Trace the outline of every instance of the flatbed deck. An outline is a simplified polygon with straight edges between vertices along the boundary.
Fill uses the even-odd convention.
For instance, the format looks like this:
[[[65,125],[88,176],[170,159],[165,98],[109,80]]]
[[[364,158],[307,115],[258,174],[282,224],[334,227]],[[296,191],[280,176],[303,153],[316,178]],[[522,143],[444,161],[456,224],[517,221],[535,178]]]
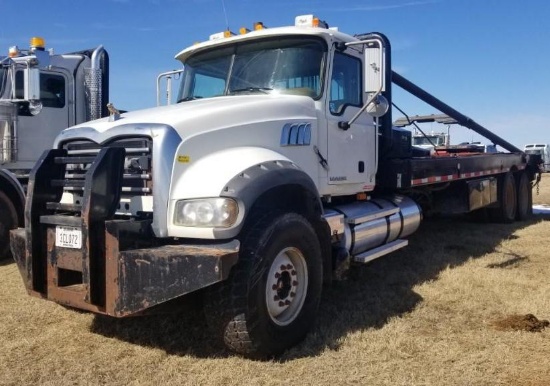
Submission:
[[[512,170],[523,170],[527,164],[525,155],[521,153],[479,153],[456,156],[449,155],[445,156],[418,157],[403,159],[389,159],[381,166],[382,172],[378,174],[383,177],[378,183],[384,188],[399,189],[430,185],[445,182],[500,174]]]

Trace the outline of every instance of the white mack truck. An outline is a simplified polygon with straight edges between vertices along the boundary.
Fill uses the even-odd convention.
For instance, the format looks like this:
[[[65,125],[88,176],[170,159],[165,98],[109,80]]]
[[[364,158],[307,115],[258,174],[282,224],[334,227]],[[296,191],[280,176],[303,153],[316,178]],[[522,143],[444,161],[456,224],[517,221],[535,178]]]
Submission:
[[[67,127],[107,115],[109,59],[106,51],[101,47],[91,50],[62,54],[54,54],[52,50],[46,50],[44,38],[32,37],[29,49],[23,50],[15,46],[10,47],[7,56],[0,56],[0,259],[9,257],[9,230],[24,225],[24,213],[25,191],[30,171],[44,151],[49,148],[58,134]]]
[[[52,149],[44,153],[30,173],[25,213],[25,227],[11,232],[11,248],[29,294],[71,307],[119,318],[158,310],[159,305],[192,293],[202,294],[207,321],[213,333],[232,351],[251,357],[275,356],[303,339],[314,323],[323,285],[344,277],[346,271],[408,245],[407,237],[417,230],[425,214],[485,211],[492,221],[507,222],[526,219],[531,213],[532,182],[538,174],[536,160],[391,70],[391,43],[380,33],[349,35],[330,27],[312,15],[298,16],[293,26],[269,29],[258,23],[252,32],[214,34],[209,41],[190,46],[175,56],[184,66],[177,104],[120,114],[70,127],[57,136]],[[444,156],[414,153],[409,130],[393,127],[391,113],[393,83],[504,148],[508,152]]]
[[[526,144],[523,149],[526,154],[537,155],[541,156],[542,164],[542,172],[550,172],[550,144],[542,144]]]

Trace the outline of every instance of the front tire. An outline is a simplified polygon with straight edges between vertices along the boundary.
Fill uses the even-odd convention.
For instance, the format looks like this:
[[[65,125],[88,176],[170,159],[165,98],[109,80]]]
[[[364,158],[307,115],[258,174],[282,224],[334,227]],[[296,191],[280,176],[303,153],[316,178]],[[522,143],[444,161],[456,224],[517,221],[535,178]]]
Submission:
[[[312,226],[304,217],[295,213],[270,214],[251,225],[250,230],[242,241],[239,262],[233,269],[227,281],[211,288],[205,295],[205,312],[208,323],[213,332],[230,350],[249,357],[260,358],[275,356],[302,340],[310,329],[315,319],[322,289],[322,261],[320,243]]]
[[[11,255],[9,237],[9,232],[17,227],[18,223],[17,211],[12,202],[4,192],[0,191],[0,260],[9,258]]]

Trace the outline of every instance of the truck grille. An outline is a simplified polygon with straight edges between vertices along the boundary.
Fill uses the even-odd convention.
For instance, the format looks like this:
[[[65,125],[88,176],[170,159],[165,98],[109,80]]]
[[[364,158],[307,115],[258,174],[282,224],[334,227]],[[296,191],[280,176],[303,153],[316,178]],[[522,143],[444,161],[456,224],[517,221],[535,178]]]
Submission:
[[[152,179],[152,140],[147,137],[128,137],[126,138],[118,138],[102,144],[96,143],[90,140],[77,140],[64,143],[62,148],[67,151],[67,155],[64,159],[59,161],[66,165],[64,180],[52,180],[52,186],[63,187],[63,193],[70,193],[73,198],[73,203],[59,203],[55,209],[65,211],[71,211],[71,207],[77,207],[73,204],[80,204],[79,199],[83,194],[86,174],[102,148],[111,147],[123,147],[126,153],[125,157],[122,184],[120,192],[121,198],[117,214],[128,214],[130,209],[130,201],[140,197],[152,196],[153,192]],[[147,215],[144,213],[137,213],[138,216]]]

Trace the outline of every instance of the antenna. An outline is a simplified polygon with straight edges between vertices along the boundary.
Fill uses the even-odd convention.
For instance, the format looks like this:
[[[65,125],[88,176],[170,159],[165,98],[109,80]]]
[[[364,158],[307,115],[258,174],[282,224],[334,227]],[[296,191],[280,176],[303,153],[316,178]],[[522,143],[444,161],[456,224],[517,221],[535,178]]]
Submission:
[[[222,4],[222,6],[224,14],[226,25],[226,29],[229,29],[228,20],[227,14],[225,6],[225,1],[223,0],[221,0]]]

